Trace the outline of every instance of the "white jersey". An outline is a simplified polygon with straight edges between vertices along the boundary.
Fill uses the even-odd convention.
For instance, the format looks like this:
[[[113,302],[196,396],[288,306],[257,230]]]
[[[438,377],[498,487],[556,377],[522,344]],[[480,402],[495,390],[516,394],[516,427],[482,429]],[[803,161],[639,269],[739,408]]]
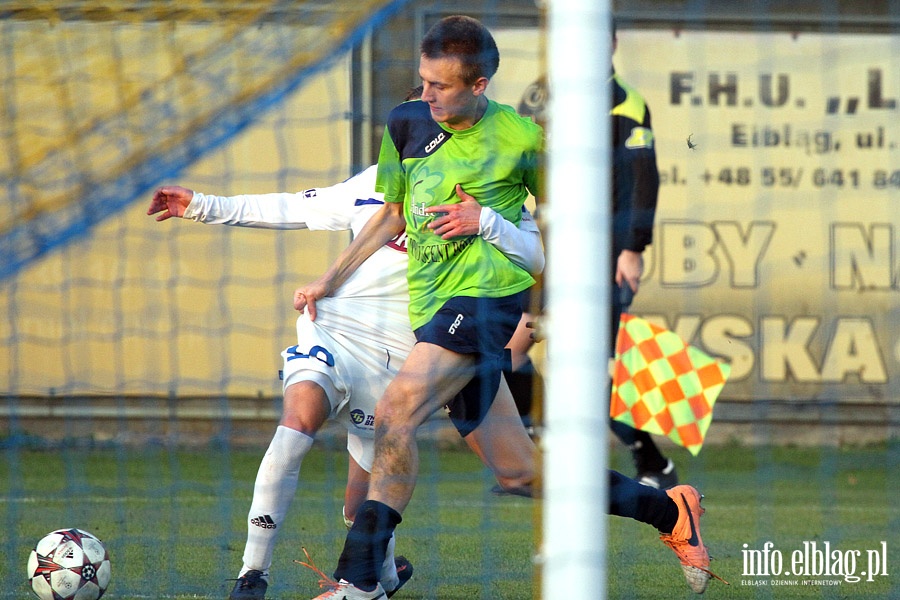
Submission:
[[[183,218],[210,224],[223,224],[276,229],[351,230],[355,236],[383,203],[383,195],[374,191],[377,166],[373,165],[342,183],[329,187],[308,189],[301,192],[221,197],[196,193]],[[408,314],[408,288],[406,280],[406,236],[401,233],[366,260],[331,296],[317,301],[317,324],[332,331],[380,345],[389,345],[408,352],[414,342],[410,328]],[[524,211],[520,229],[535,235],[523,237],[517,228],[490,209],[484,208],[481,217],[481,235],[530,272],[539,272],[544,266],[537,225],[528,211]]]
[[[183,217],[207,223],[283,229],[300,229],[338,231],[351,230],[355,236],[383,204],[382,195],[374,192],[376,166],[372,166],[344,182],[330,187],[309,189],[296,193],[241,195],[227,198],[197,194]],[[401,234],[374,253],[331,296],[317,301],[317,325],[362,341],[392,347],[407,354],[414,341],[410,328],[408,314],[408,289],[406,281],[406,260],[405,234]]]
[[[312,323],[305,312],[297,320],[298,344],[283,351],[285,387],[302,380],[316,381],[325,389],[332,406],[332,417],[343,423],[351,435],[351,452],[359,464],[368,470],[371,464],[375,404],[415,344],[408,313],[406,235],[402,233],[374,253],[329,297],[317,300],[317,319]],[[197,222],[273,229],[350,230],[355,236],[384,203],[382,195],[374,191],[377,166],[372,166],[344,182],[330,187],[308,189],[302,192],[220,197],[196,192],[183,217]],[[538,273],[544,266],[538,228],[527,210],[518,229],[491,209],[483,208],[480,221],[480,235],[529,271]],[[353,434],[365,439],[354,443]]]

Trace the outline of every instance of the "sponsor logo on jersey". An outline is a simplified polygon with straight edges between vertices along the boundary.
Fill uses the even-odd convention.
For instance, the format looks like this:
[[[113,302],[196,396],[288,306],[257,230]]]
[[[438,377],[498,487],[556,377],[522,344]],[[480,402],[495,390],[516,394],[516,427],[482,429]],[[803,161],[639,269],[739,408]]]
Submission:
[[[425,202],[418,202],[412,201],[409,209],[411,214],[417,216],[426,217],[430,216],[426,211],[426,206],[427,206]]]
[[[408,240],[408,254],[418,262],[427,263],[444,262],[454,257],[467,247],[473,243],[476,236],[470,236],[463,239],[440,244],[421,245],[412,240]]]
[[[425,153],[429,154],[439,146],[446,138],[445,132],[440,132],[438,136],[433,139],[426,145],[425,149]]]
[[[317,190],[313,188],[305,190],[302,193],[304,198],[313,198],[317,196]]]

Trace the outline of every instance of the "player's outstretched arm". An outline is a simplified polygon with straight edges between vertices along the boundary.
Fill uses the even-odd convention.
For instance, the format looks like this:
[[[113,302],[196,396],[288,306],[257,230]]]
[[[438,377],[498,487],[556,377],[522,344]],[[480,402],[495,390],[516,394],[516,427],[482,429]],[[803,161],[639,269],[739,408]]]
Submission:
[[[223,225],[280,230],[299,230],[308,229],[338,231],[349,230],[360,210],[360,205],[367,206],[381,202],[382,196],[374,191],[376,166],[372,166],[345,181],[328,187],[312,188],[295,193],[284,192],[227,196],[220,196],[195,192],[176,186],[160,188],[154,195],[149,214],[166,209],[166,192],[172,194],[178,205],[177,210],[160,215],[160,221],[175,216],[206,224]]]
[[[196,191],[190,204],[185,210],[183,218],[206,224],[223,225],[280,230],[299,230],[308,228],[307,221],[314,208],[309,200],[303,197],[303,193],[283,193],[249,194],[226,197],[204,194]]]
[[[200,193],[178,186],[166,186],[158,189],[154,194],[148,214],[164,210],[156,219],[160,221],[173,217],[178,217],[206,224],[238,226],[244,227],[282,230],[307,228],[306,220],[318,208],[301,194],[285,193],[276,193],[225,197]]]
[[[193,191],[180,186],[164,186],[157,189],[154,193],[149,207],[147,211],[148,215],[156,215],[156,221],[160,222],[173,217],[183,217],[184,214],[193,197]]]
[[[406,228],[402,203],[385,203],[369,220],[347,248],[343,250],[331,267],[317,280],[296,290],[293,299],[294,308],[302,312],[305,308],[311,320],[316,318],[316,301],[330,295],[348,279],[359,266],[377,250]]]

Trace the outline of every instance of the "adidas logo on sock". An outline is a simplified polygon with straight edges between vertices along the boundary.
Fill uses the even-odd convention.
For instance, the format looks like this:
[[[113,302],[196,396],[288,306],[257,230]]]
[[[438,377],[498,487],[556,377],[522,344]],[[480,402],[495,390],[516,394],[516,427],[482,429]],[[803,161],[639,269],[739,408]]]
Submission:
[[[255,518],[250,519],[250,523],[255,526],[265,529],[276,529],[277,526],[273,519],[268,515],[262,515]]]

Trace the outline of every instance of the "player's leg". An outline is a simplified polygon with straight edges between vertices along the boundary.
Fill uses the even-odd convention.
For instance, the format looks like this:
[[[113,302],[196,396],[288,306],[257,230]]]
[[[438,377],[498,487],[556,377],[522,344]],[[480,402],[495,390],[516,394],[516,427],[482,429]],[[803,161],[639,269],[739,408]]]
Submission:
[[[372,479],[368,498],[385,504],[400,513],[405,509],[412,495],[418,471],[418,453],[415,435],[418,428],[432,414],[451,399],[472,377],[473,356],[457,353],[430,343],[418,343],[376,406],[375,456],[373,464]]]
[[[375,455],[368,499],[359,510],[353,527],[348,534],[334,577],[350,582],[329,596],[336,597],[351,588],[362,597],[377,597],[379,590],[377,575],[393,530],[402,520],[401,514],[411,498],[418,470],[418,452],[415,436],[416,430],[431,414],[444,405],[474,379],[478,381],[478,388],[489,390],[491,399],[495,395],[500,375],[503,348],[510,338],[521,315],[521,307],[515,295],[504,298],[484,298],[456,297],[445,303],[429,322],[414,332],[418,342],[376,406],[375,429]],[[493,389],[480,381],[493,380]]]
[[[532,417],[535,382],[540,376],[535,369],[528,354],[528,352],[535,342],[531,339],[531,331],[525,324],[534,321],[534,315],[526,311],[522,317],[512,337],[507,346],[509,353],[509,364],[504,367],[503,373],[515,403],[519,415],[524,425],[528,428],[532,427]]]
[[[505,380],[501,379],[497,393],[489,409],[480,422],[468,421],[459,418],[460,404],[464,400],[458,396],[449,406],[451,418],[457,426],[469,446],[479,457],[486,466],[491,469],[502,489],[506,492],[529,497],[533,495],[533,485],[536,475],[535,457],[536,447],[522,423],[516,406]],[[460,429],[462,423],[469,424],[469,429]]]
[[[661,540],[674,551],[680,562],[687,582],[695,593],[703,593],[711,577],[717,577],[709,571],[709,556],[700,534],[700,519],[705,511],[700,505],[701,495],[691,486],[681,485],[665,491],[641,484],[616,471],[608,470],[609,480],[609,514],[634,519],[652,526],[659,531]]]
[[[504,361],[502,377],[497,379],[481,377],[481,382],[472,381],[446,406],[451,421],[470,447],[493,472],[500,486],[497,490],[529,497],[533,495],[532,485],[535,480],[535,460],[536,448],[527,429],[530,414],[533,390],[532,365],[527,353],[534,343],[528,325],[534,316],[527,312],[534,287],[517,295],[523,312],[506,347],[509,362]]]
[[[609,504],[608,511],[610,515],[631,518],[653,526],[661,532],[670,533],[677,520],[678,514],[678,507],[664,491],[643,485],[622,474],[610,469],[609,474]]]
[[[348,477],[348,482],[345,494],[345,502],[342,515],[344,522],[348,529],[352,527],[358,508],[365,501],[370,479],[370,471],[374,452],[372,439],[359,436],[348,432],[348,450],[349,454]],[[411,577],[413,573],[413,566],[404,556],[395,556],[395,536],[390,539],[381,570],[380,582],[389,597],[398,591]]]
[[[374,454],[373,447],[373,441],[348,432],[348,477],[342,514],[345,524],[349,528],[354,520],[358,509],[365,500],[369,489],[371,461]],[[362,459],[367,468],[360,465],[360,456],[367,456],[368,462]]]
[[[367,591],[377,589],[379,570],[384,561],[388,544],[395,528],[402,520],[401,513],[412,497],[418,470],[418,450],[415,437],[417,427],[460,390],[471,377],[473,357],[455,353],[430,343],[418,343],[376,406],[375,455],[368,499],[359,510],[353,527],[349,532],[334,575],[336,579],[351,582],[358,590]]]
[[[268,572],[278,534],[295,494],[301,463],[312,445],[314,436],[330,415],[331,407],[322,385],[330,385],[324,377],[322,382],[300,381],[285,388],[283,413],[280,423],[260,464],[254,486],[253,497],[248,515],[248,530],[242,565],[231,599],[263,598],[268,581]]]

